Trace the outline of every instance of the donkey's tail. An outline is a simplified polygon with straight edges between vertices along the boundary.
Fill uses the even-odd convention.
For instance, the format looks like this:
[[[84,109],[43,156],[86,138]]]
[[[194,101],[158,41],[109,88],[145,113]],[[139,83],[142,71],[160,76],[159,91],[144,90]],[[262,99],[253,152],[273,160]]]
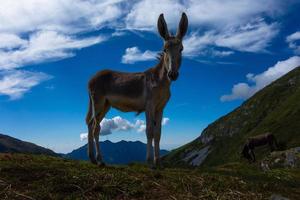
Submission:
[[[90,91],[89,94],[90,103],[91,113],[91,120],[95,121],[93,122],[96,123],[96,120],[95,107],[94,97],[92,93]]]

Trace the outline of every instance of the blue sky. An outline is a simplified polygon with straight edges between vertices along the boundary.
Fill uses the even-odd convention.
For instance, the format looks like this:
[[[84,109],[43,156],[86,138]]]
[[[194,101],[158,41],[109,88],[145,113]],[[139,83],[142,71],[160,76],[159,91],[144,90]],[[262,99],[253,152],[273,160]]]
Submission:
[[[235,1],[231,0],[199,1],[194,0],[178,1],[137,0],[133,1],[112,0],[96,1],[67,0],[63,1],[55,0],[48,1],[28,0],[13,1],[3,0],[0,6],[0,132],[50,148],[58,152],[68,152],[86,143],[84,136],[87,130],[84,119],[86,114],[88,101],[87,90],[87,81],[97,70],[110,69],[131,72],[143,71],[157,63],[155,56],[162,48],[162,40],[157,33],[156,25],[159,14],[163,13],[171,31],[175,33],[178,22],[183,11],[187,13],[190,26],[184,41],[184,56],[179,78],[172,86],[172,96],[164,112],[165,122],[163,127],[161,144],[163,148],[172,149],[195,139],[208,124],[237,107],[246,99],[265,86],[294,68],[300,65],[300,30],[299,17],[300,2],[291,0],[284,1],[270,0],[247,0]],[[138,140],[145,141],[144,124],[144,114],[137,116],[133,113],[122,113],[112,108],[102,123],[104,127],[102,140],[108,139],[113,141],[128,140]]]

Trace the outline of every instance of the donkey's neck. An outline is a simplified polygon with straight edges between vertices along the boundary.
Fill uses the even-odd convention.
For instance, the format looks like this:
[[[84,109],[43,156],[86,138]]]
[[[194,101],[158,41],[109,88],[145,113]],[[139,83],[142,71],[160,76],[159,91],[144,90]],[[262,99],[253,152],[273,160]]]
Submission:
[[[159,80],[165,79],[164,78],[165,74],[165,70],[164,65],[162,61],[161,61],[154,67],[154,71],[156,78],[157,76]]]
[[[152,69],[154,69],[153,72],[160,82],[166,82],[171,83],[167,76],[167,71],[165,65],[167,64],[163,61],[165,60],[164,57],[164,53],[159,60],[159,63]]]

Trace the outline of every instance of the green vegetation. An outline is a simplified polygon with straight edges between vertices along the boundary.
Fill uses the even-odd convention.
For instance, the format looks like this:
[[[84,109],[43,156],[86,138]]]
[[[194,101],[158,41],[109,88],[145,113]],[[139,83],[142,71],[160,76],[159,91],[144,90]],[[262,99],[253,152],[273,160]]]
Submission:
[[[206,146],[210,146],[210,152],[203,164],[205,166],[212,166],[221,165],[228,162],[235,162],[240,161],[240,152],[248,137],[262,134],[268,132],[274,133],[280,145],[280,149],[292,148],[300,145],[300,66],[281,78],[277,80],[257,93],[239,107],[227,115],[222,117],[211,124],[202,132],[201,136],[192,142],[184,146],[169,153],[164,159],[165,162],[177,166],[187,165],[193,158],[186,162],[183,161],[189,152],[196,151],[201,149]],[[269,152],[268,148],[256,148],[256,153],[259,159],[264,158]],[[206,138],[213,138],[209,143],[203,142]]]
[[[263,199],[268,198],[273,194],[280,194],[291,199],[300,199],[300,174],[299,170],[289,169],[274,169],[265,173],[258,169],[258,166],[239,163],[233,163],[212,168],[197,169],[193,170],[168,168],[159,170],[152,170],[145,166],[140,164],[132,164],[128,166],[118,166],[98,167],[84,161],[73,161],[60,158],[40,155],[18,154],[0,154],[0,199]]]

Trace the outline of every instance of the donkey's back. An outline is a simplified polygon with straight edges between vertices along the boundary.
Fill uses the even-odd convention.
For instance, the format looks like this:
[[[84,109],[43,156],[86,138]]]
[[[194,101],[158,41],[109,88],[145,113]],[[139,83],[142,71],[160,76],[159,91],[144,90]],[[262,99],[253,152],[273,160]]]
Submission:
[[[130,96],[137,97],[143,94],[145,80],[145,76],[144,73],[131,73],[121,72],[109,70],[103,70],[98,72],[90,79],[90,80],[88,84],[89,91],[96,92],[103,96],[112,95]]]
[[[97,100],[101,99],[111,106],[121,111],[126,112],[131,112],[131,111],[140,113],[144,111],[145,107],[146,96],[145,79],[145,73],[142,72],[138,73],[128,73],[109,70],[104,70],[95,74],[89,82],[88,86],[90,94],[95,96],[92,97]]]
[[[266,133],[264,134],[255,136],[248,138],[248,142],[250,146],[260,146],[265,145],[271,143],[275,140],[275,136],[271,133]]]

